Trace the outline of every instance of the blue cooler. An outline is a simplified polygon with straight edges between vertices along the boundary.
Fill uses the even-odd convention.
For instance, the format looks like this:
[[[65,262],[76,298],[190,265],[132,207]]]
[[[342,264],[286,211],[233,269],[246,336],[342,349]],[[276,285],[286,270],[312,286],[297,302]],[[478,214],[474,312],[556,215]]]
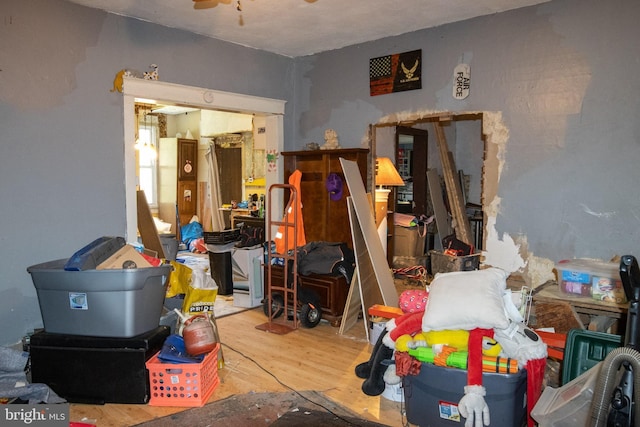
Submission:
[[[437,366],[423,362],[420,372],[417,376],[407,376],[403,378],[403,384],[407,419],[409,423],[422,427],[463,427],[465,419],[458,413],[458,403],[464,394],[464,388],[467,383],[467,370]],[[521,370],[517,373],[511,374],[483,373],[483,385],[486,390],[485,401],[490,409],[490,420],[491,426],[507,427],[523,427],[527,425],[527,401],[526,397],[527,383],[527,370]]]

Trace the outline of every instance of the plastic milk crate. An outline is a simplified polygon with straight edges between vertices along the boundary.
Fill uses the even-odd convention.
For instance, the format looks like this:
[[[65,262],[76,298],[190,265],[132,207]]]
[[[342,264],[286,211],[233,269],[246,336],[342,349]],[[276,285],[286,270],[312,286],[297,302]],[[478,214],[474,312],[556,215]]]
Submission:
[[[162,363],[158,358],[156,354],[145,364],[149,372],[150,394],[149,405],[154,406],[200,407],[205,405],[219,384],[217,372],[218,363],[217,359],[220,343],[213,350],[207,354],[201,363],[182,363],[178,364]]]

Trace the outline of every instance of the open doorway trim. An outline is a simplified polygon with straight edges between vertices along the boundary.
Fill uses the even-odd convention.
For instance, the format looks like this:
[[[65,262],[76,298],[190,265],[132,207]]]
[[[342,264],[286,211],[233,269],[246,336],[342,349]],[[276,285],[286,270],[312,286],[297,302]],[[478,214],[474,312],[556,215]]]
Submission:
[[[498,194],[499,183],[504,163],[506,145],[509,138],[509,133],[503,121],[501,112],[479,111],[452,112],[448,111],[419,111],[386,116],[380,119],[377,123],[370,125],[370,142],[374,162],[376,155],[376,134],[378,129],[399,126],[411,127],[419,124],[437,121],[446,121],[475,120],[479,118],[482,120],[482,134],[485,144],[485,148],[482,172],[482,188],[481,201],[484,219],[483,242],[484,254],[491,248],[497,246],[503,246],[494,228],[499,209],[500,201]],[[496,252],[497,256],[515,260],[516,265],[520,263],[521,259],[517,248],[509,246],[506,250],[512,253]],[[500,266],[504,263],[496,261],[494,266]]]
[[[144,98],[173,103],[179,105],[199,107],[203,109],[218,110],[265,116],[266,124],[266,150],[280,153],[284,147],[283,122],[285,101],[182,85],[157,81],[125,77],[123,87],[125,195],[126,226],[125,237],[127,241],[132,242],[137,241],[137,213],[136,190],[137,182],[135,170],[135,115],[134,110],[135,98]],[[266,188],[282,181],[282,160],[277,155],[276,168],[270,168],[266,173]],[[276,207],[275,213],[281,211],[280,207]],[[277,204],[282,201],[272,201]]]

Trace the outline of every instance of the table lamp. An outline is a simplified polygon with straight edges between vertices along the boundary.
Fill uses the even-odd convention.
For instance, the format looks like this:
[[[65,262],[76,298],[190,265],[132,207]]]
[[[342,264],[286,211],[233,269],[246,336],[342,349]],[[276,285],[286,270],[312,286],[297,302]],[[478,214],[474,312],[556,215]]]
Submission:
[[[376,224],[385,254],[387,251],[387,224],[386,220],[388,211],[388,197],[391,190],[383,187],[396,186],[403,186],[405,184],[391,160],[387,157],[376,157],[375,180],[376,187],[375,194],[375,208]]]
[[[387,157],[376,157],[375,182],[376,186],[375,195],[376,224],[378,227],[386,216],[388,211],[388,197],[391,190],[383,187],[396,186],[404,186],[405,184],[391,160]]]

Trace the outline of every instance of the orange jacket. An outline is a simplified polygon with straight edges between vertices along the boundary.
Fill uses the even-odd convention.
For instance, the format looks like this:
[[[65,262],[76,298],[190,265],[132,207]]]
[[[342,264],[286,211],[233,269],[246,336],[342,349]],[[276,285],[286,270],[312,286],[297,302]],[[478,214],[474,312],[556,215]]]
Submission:
[[[294,234],[295,229],[291,226],[280,225],[275,240],[276,248],[276,252],[281,254],[297,248],[306,244],[303,219],[301,198],[302,198],[300,185],[302,176],[302,172],[296,170],[289,176],[289,185],[294,186],[297,192],[297,198],[295,206],[293,206],[285,213],[283,221],[289,224],[294,224],[294,209],[297,210],[297,234]],[[287,238],[285,239],[285,229],[286,227]],[[285,248],[285,240],[287,243]]]

